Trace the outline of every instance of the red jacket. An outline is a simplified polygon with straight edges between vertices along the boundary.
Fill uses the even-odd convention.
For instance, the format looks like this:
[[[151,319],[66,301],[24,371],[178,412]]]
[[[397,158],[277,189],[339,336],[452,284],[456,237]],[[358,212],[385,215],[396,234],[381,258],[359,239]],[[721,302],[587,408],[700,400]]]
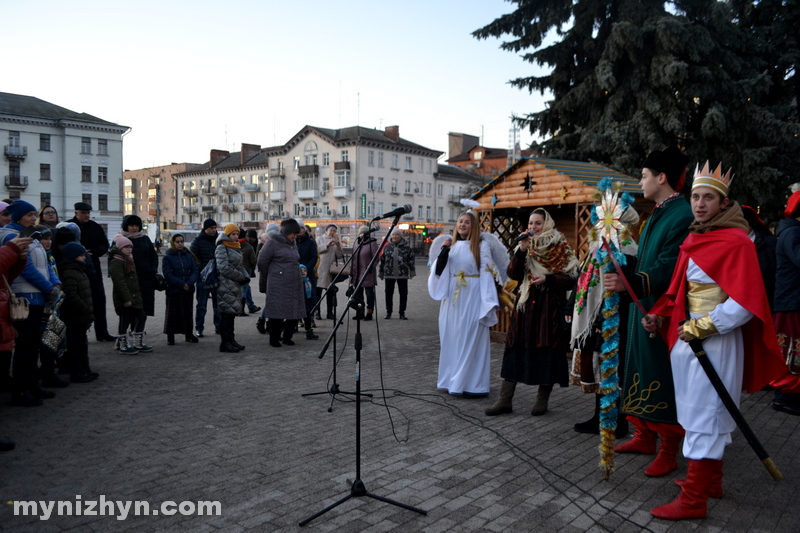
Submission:
[[[5,283],[0,280],[0,351],[11,351],[15,346],[16,331],[11,322],[9,316],[9,293]],[[22,256],[18,247],[13,242],[9,242],[0,248],[0,275],[4,275],[9,283],[18,276],[26,265],[26,258]]]

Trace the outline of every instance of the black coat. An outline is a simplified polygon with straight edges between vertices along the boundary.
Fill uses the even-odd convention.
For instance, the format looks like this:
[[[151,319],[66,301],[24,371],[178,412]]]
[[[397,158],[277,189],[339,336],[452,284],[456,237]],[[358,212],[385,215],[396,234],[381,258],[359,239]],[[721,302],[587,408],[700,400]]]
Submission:
[[[75,325],[89,324],[94,321],[91,286],[85,270],[85,264],[68,260],[65,260],[58,264],[59,274],[63,287],[65,298],[60,310],[59,316],[66,324]]]
[[[780,221],[776,233],[778,239],[776,251],[777,266],[776,273],[775,304],[774,312],[800,311],[800,220],[785,218]]]
[[[317,245],[315,239],[311,238],[307,232],[302,236],[298,236],[295,240],[298,250],[300,258],[300,264],[306,266],[309,279],[315,277],[316,272],[315,272],[318,255]]]
[[[108,252],[110,247],[107,236],[103,229],[97,222],[90,220],[82,225],[75,216],[69,221],[77,224],[81,231],[81,237],[80,242],[91,255],[92,263],[95,276],[100,277],[101,273],[100,258]]]
[[[757,229],[754,240],[760,268],[766,291],[770,309],[774,311],[774,305],[776,278],[776,256],[777,238],[769,231],[765,229],[761,230]]]
[[[204,268],[208,262],[214,258],[216,247],[217,234],[210,236],[203,232],[190,243],[190,249],[200,262],[200,271]]]
[[[135,264],[143,303],[143,308],[147,316],[154,316],[155,296],[155,277],[158,271],[158,257],[153,244],[148,236],[144,235],[143,236],[130,239],[133,245],[133,252],[132,256]]]

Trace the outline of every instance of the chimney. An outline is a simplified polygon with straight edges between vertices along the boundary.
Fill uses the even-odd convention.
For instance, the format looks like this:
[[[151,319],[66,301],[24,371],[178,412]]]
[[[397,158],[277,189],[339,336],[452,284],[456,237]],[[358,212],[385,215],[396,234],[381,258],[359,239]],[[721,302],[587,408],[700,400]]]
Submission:
[[[387,126],[385,129],[385,136],[391,139],[396,142],[399,142],[399,126],[396,125],[392,126]]]
[[[257,156],[261,149],[260,145],[248,144],[242,143],[240,155],[240,165],[244,165],[248,161]]]
[[[225,150],[220,150],[212,149],[210,153],[210,163],[211,167],[214,167],[230,155],[230,152]]]

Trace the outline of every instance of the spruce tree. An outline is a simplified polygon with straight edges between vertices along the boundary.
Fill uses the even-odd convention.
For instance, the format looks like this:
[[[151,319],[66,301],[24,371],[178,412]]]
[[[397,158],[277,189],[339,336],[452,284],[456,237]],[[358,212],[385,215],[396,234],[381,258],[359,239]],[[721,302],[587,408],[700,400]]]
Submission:
[[[675,144],[686,151],[693,162],[721,162],[736,173],[732,194],[739,202],[761,206],[766,217],[775,219],[787,197],[787,186],[799,168],[800,130],[792,118],[797,106],[780,75],[778,50],[765,38],[764,10],[757,20],[752,6],[712,0],[679,0],[671,3],[655,0],[576,0],[568,3],[551,0],[514,0],[517,10],[472,33],[477,38],[513,36],[501,46],[508,51],[523,52],[523,60],[553,69],[545,75],[518,78],[510,82],[521,89],[551,93],[554,97],[548,108],[519,117],[519,122],[546,139],[541,150],[548,157],[601,162],[634,176],[639,175],[641,162],[649,151]],[[558,38],[553,44],[545,44],[545,36],[553,30]]]

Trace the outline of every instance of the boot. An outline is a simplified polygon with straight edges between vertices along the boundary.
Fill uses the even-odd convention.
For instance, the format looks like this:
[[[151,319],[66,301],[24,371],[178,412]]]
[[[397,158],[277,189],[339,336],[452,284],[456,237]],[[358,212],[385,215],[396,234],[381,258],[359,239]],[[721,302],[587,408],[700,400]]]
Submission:
[[[319,339],[319,336],[315,334],[314,333],[312,329],[308,329],[305,333],[306,335],[306,339],[311,340],[315,340]]]
[[[485,416],[494,416],[512,413],[512,400],[517,383],[511,381],[503,380],[501,383],[500,394],[498,399],[495,404],[485,410]]]
[[[681,441],[685,432],[682,427],[676,424],[658,424],[658,433],[661,438],[661,443],[659,449],[658,454],[654,460],[644,471],[645,475],[652,477],[662,477],[677,469],[677,463],[676,456],[679,450]]]
[[[653,517],[669,520],[676,520],[702,518],[707,515],[707,503],[714,470],[719,468],[716,464],[722,461],[709,459],[695,460],[690,459],[686,479],[681,492],[677,498],[668,504],[657,507],[650,511]]]
[[[175,345],[175,335],[171,333],[170,333],[168,334],[167,335],[167,344],[170,345]]]
[[[239,349],[231,343],[231,323],[236,316],[223,313],[221,318],[220,329],[220,333],[221,341],[219,351],[222,353],[238,353]]]
[[[658,434],[647,427],[647,422],[637,417],[628,417],[628,419],[634,426],[634,436],[630,441],[614,446],[614,453],[630,453],[653,454],[656,452],[656,446]]]
[[[267,328],[269,333],[270,342],[270,346],[275,347],[281,347],[280,339],[282,331],[282,321],[278,320],[268,320],[267,324]]]
[[[615,431],[615,439],[619,440],[628,437],[629,426],[628,422],[627,417],[618,406],[617,427]]]
[[[186,333],[185,338],[186,342],[193,343],[197,343],[199,342],[198,338],[191,333]]]
[[[292,346],[296,344],[292,341],[292,337],[294,333],[294,328],[288,326],[284,328],[282,343],[286,345]]]
[[[238,349],[238,351],[245,351],[245,346],[238,343],[235,339],[235,327],[234,329],[235,320],[232,316],[229,321],[229,344]]]
[[[266,320],[261,318],[260,317],[257,321],[256,325],[257,331],[261,334],[265,334],[267,333],[266,324]]]
[[[242,309],[238,315],[238,316],[242,317],[246,317],[250,315],[246,312],[246,298],[242,298],[241,300],[242,304]]]
[[[593,416],[588,420],[574,425],[574,430],[579,433],[582,433],[598,435],[600,431],[599,419],[600,413],[600,401],[603,395],[595,394],[595,408]]]
[[[549,398],[553,388],[553,385],[539,385],[536,401],[531,411],[531,416],[541,416],[547,412]]]
[[[123,355],[135,355],[139,353],[138,349],[134,347],[132,343],[130,343],[127,334],[117,336],[119,347],[119,353]]]
[[[148,353],[152,352],[154,348],[145,344],[144,341],[145,332],[134,332],[133,335],[134,343],[134,347],[141,353]]]
[[[719,499],[723,497],[723,491],[721,482],[722,478],[723,462],[723,460],[715,461],[714,467],[711,473],[711,480],[709,486],[709,496],[712,498]],[[683,488],[686,482],[686,479],[678,479],[673,482],[677,486]]]
[[[366,321],[370,321],[373,320],[373,310],[371,309],[367,309],[367,311],[364,317],[365,322]]]

